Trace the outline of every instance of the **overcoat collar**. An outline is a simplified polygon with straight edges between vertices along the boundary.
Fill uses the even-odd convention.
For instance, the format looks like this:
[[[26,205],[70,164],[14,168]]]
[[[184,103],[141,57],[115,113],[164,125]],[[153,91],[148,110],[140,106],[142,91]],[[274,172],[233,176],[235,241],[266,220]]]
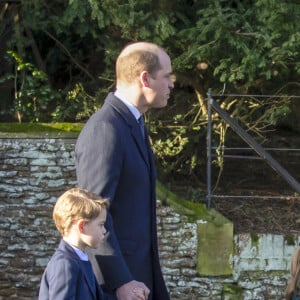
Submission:
[[[149,169],[150,169],[149,154],[149,150],[151,149],[147,149],[149,144],[149,141],[145,141],[142,136],[140,129],[140,127],[137,121],[127,106],[112,93],[110,93],[105,100],[105,103],[112,106],[120,115],[128,126],[130,127],[131,131],[131,133],[138,148],[141,154]]]

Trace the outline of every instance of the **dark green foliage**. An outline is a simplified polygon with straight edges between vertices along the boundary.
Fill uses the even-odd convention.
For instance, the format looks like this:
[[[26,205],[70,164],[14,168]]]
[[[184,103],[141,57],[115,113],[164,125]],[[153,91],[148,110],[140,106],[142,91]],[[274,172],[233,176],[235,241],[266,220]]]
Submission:
[[[10,87],[12,98],[5,98],[1,116],[14,122],[16,113],[20,121],[83,121],[100,107],[105,96],[114,86],[114,62],[122,47],[129,42],[143,40],[155,42],[166,48],[172,59],[177,86],[167,108],[149,113],[147,122],[150,128],[153,145],[164,177],[178,177],[193,180],[197,178],[203,181],[205,150],[205,131],[207,121],[206,102],[207,92],[210,87],[214,95],[222,93],[271,94],[287,95],[299,93],[300,54],[300,6],[297,1],[257,0],[238,1],[211,0],[205,1],[183,0],[84,0],[62,1],[27,0],[2,3],[0,32],[1,40],[0,54],[4,56],[8,49],[14,58],[14,67],[0,62],[0,89]],[[263,99],[258,98],[220,97],[220,104],[247,129],[260,138],[270,125],[282,124],[297,106],[289,97]],[[214,139],[223,146],[226,139],[226,125],[214,115]],[[221,166],[222,159],[216,163]]]
[[[14,74],[7,74],[2,77],[0,81],[13,80],[14,82],[14,97],[11,110],[17,117],[19,122],[24,121],[42,122],[51,120],[50,111],[51,111],[49,105],[54,101],[59,101],[61,98],[61,94],[50,87],[47,75],[42,71],[33,66],[31,63],[25,62],[18,55],[18,54],[12,51],[8,51],[7,54],[12,58],[15,65],[15,70]]]

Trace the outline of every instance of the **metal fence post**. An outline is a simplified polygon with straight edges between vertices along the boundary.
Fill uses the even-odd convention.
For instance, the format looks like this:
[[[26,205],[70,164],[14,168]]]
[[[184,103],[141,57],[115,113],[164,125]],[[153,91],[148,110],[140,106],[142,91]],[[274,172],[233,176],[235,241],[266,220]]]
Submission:
[[[211,139],[212,125],[211,108],[212,100],[213,100],[211,96],[211,89],[209,89],[207,95],[208,95],[207,104],[207,115],[208,113],[207,120],[208,120],[207,131],[206,141],[207,145],[207,196],[206,207],[210,209],[211,199],[211,156],[212,158],[211,149]]]

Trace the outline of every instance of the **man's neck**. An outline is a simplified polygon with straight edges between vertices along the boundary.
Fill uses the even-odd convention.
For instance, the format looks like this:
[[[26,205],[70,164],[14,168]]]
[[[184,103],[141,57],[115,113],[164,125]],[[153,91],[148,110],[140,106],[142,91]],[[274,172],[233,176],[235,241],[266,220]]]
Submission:
[[[139,103],[139,96],[137,92],[136,87],[132,86],[118,86],[116,90],[115,94],[119,96],[121,99],[126,101],[137,107],[138,107]]]

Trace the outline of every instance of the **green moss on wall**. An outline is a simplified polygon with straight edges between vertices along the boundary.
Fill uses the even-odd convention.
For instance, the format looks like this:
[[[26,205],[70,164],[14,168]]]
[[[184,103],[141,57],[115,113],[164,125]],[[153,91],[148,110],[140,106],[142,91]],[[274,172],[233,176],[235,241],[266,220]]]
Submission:
[[[232,274],[232,268],[231,259],[230,259],[233,255],[233,224],[229,222],[225,223],[221,226],[217,226],[211,222],[197,224],[199,225],[197,227],[198,239],[197,269],[200,275],[211,276],[224,276]]]
[[[259,235],[257,234],[251,233],[251,244],[252,246],[257,248],[258,247],[259,239]]]
[[[291,234],[288,234],[284,236],[284,239],[287,245],[291,246],[295,246],[297,242],[297,238],[296,236]]]
[[[205,205],[201,203],[197,203],[189,201],[180,197],[173,193],[166,187],[160,182],[157,182],[157,198],[161,201],[163,205],[168,205],[172,207],[180,214],[186,215],[190,221],[195,221],[200,219],[206,221],[213,222],[217,226],[221,226],[224,224],[229,222],[227,218],[226,218],[214,209],[207,209]]]
[[[0,123],[0,138],[61,138],[76,138],[81,130],[84,124],[82,123]]]
[[[83,126],[83,123],[0,123],[0,132],[9,132],[16,133],[20,132],[24,133],[41,132],[59,132],[57,131],[64,132],[80,132]]]
[[[224,284],[223,288],[223,292],[222,299],[231,300],[238,300],[242,299],[243,294],[243,290],[240,286],[233,284]]]
[[[197,238],[198,242],[197,249],[197,271],[202,275],[213,276],[228,275],[232,274],[232,266],[230,260],[233,254],[234,249],[233,244],[233,224],[225,217],[213,209],[207,209],[206,206],[200,203],[195,203],[179,197],[170,191],[161,183],[157,181],[157,195],[164,205],[169,205],[180,214],[187,216],[188,220],[191,222],[197,223]]]

